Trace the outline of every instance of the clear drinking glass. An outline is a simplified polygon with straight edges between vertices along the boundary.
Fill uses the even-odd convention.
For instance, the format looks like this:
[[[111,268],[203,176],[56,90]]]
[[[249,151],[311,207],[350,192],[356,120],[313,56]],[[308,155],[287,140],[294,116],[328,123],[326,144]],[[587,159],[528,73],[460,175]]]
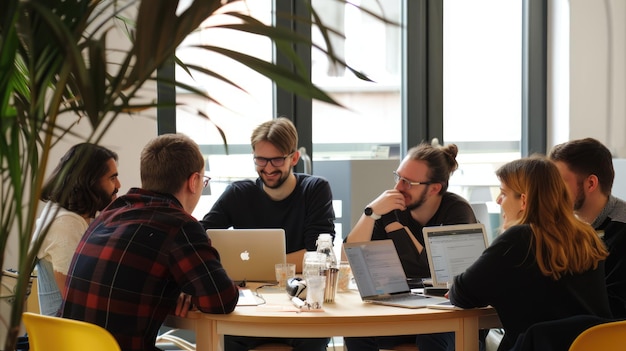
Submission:
[[[303,276],[307,285],[307,294],[306,303],[309,309],[321,309],[323,305],[326,282],[326,276],[324,275],[326,268],[326,255],[314,251],[310,251],[305,253],[303,260]]]
[[[352,278],[351,268],[348,261],[341,261],[339,265],[339,273],[337,287],[337,292],[345,292],[349,291],[350,286],[350,282]]]
[[[303,269],[302,274],[305,279],[307,274],[314,275],[321,275],[323,270],[326,268],[326,256],[315,251],[308,251],[304,253],[303,262],[303,266],[302,264]]]
[[[320,309],[323,307],[326,282],[326,276],[318,275],[309,275],[305,278],[307,286],[307,290],[306,303],[309,309]]]
[[[275,269],[276,279],[278,283],[278,287],[285,289],[287,280],[294,277],[296,268],[295,269],[295,264],[291,263],[275,263]]]

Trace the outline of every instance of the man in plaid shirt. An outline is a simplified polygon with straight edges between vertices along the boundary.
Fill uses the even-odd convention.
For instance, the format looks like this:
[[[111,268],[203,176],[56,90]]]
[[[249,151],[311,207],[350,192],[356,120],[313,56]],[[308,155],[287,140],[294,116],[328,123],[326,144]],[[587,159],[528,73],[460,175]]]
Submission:
[[[168,314],[175,313],[183,316],[188,312],[190,301],[202,312],[224,314],[232,312],[238,300],[238,290],[221,265],[218,252],[213,248],[202,226],[191,215],[209,178],[204,176],[204,159],[196,143],[182,134],[166,134],[153,139],[143,150],[141,156],[141,174],[142,188],[133,188],[125,195],[118,198],[105,209],[89,227],[78,246],[68,273],[65,296],[61,311],[62,317],[85,321],[102,326],[112,333],[124,351],[139,350],[157,350],[155,342],[159,328]]]

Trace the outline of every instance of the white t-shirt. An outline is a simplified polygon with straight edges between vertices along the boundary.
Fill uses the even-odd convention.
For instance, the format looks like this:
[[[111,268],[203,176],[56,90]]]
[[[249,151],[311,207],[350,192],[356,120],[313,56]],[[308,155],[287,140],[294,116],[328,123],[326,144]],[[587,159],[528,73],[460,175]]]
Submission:
[[[52,223],[42,244],[37,256],[40,259],[46,260],[52,263],[54,271],[67,275],[68,270],[76,248],[80,240],[88,227],[88,222],[81,216],[75,213],[62,208],[52,202],[48,202],[38,220],[36,226],[35,237],[38,237],[39,233],[44,226],[51,222]],[[57,215],[53,216],[57,208],[59,209]]]
[[[40,314],[55,316],[62,303],[62,297],[54,276],[54,271],[67,275],[75,251],[80,240],[88,227],[87,221],[79,215],[60,207],[52,202],[48,202],[37,221],[33,240],[37,239],[43,227],[51,223],[37,256],[39,260],[37,265],[38,271],[38,291]],[[58,213],[54,214],[58,208]]]

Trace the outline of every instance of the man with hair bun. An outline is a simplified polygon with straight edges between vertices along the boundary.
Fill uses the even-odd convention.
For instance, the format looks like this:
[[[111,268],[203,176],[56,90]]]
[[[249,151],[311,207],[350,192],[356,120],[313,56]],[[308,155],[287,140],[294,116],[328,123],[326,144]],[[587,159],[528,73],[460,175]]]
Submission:
[[[454,144],[443,146],[423,143],[410,149],[393,175],[396,184],[394,188],[385,191],[365,207],[363,214],[346,238],[346,242],[358,242],[389,239],[393,240],[408,279],[414,281],[419,281],[430,276],[428,262],[423,240],[422,227],[429,226],[476,223],[475,215],[469,203],[458,195],[447,191],[451,174],[459,167],[456,158],[459,148]],[[373,337],[350,337],[344,338],[347,348],[351,351],[356,350],[363,351],[370,350],[389,349],[403,343],[415,343],[416,335]]]

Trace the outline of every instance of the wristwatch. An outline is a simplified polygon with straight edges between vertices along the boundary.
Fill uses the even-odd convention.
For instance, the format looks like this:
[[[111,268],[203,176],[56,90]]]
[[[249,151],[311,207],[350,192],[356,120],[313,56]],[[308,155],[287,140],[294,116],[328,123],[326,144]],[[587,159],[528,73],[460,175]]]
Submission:
[[[364,210],[364,214],[367,216],[371,217],[372,219],[377,220],[381,218],[381,215],[375,214],[372,209],[371,207],[366,207]]]

